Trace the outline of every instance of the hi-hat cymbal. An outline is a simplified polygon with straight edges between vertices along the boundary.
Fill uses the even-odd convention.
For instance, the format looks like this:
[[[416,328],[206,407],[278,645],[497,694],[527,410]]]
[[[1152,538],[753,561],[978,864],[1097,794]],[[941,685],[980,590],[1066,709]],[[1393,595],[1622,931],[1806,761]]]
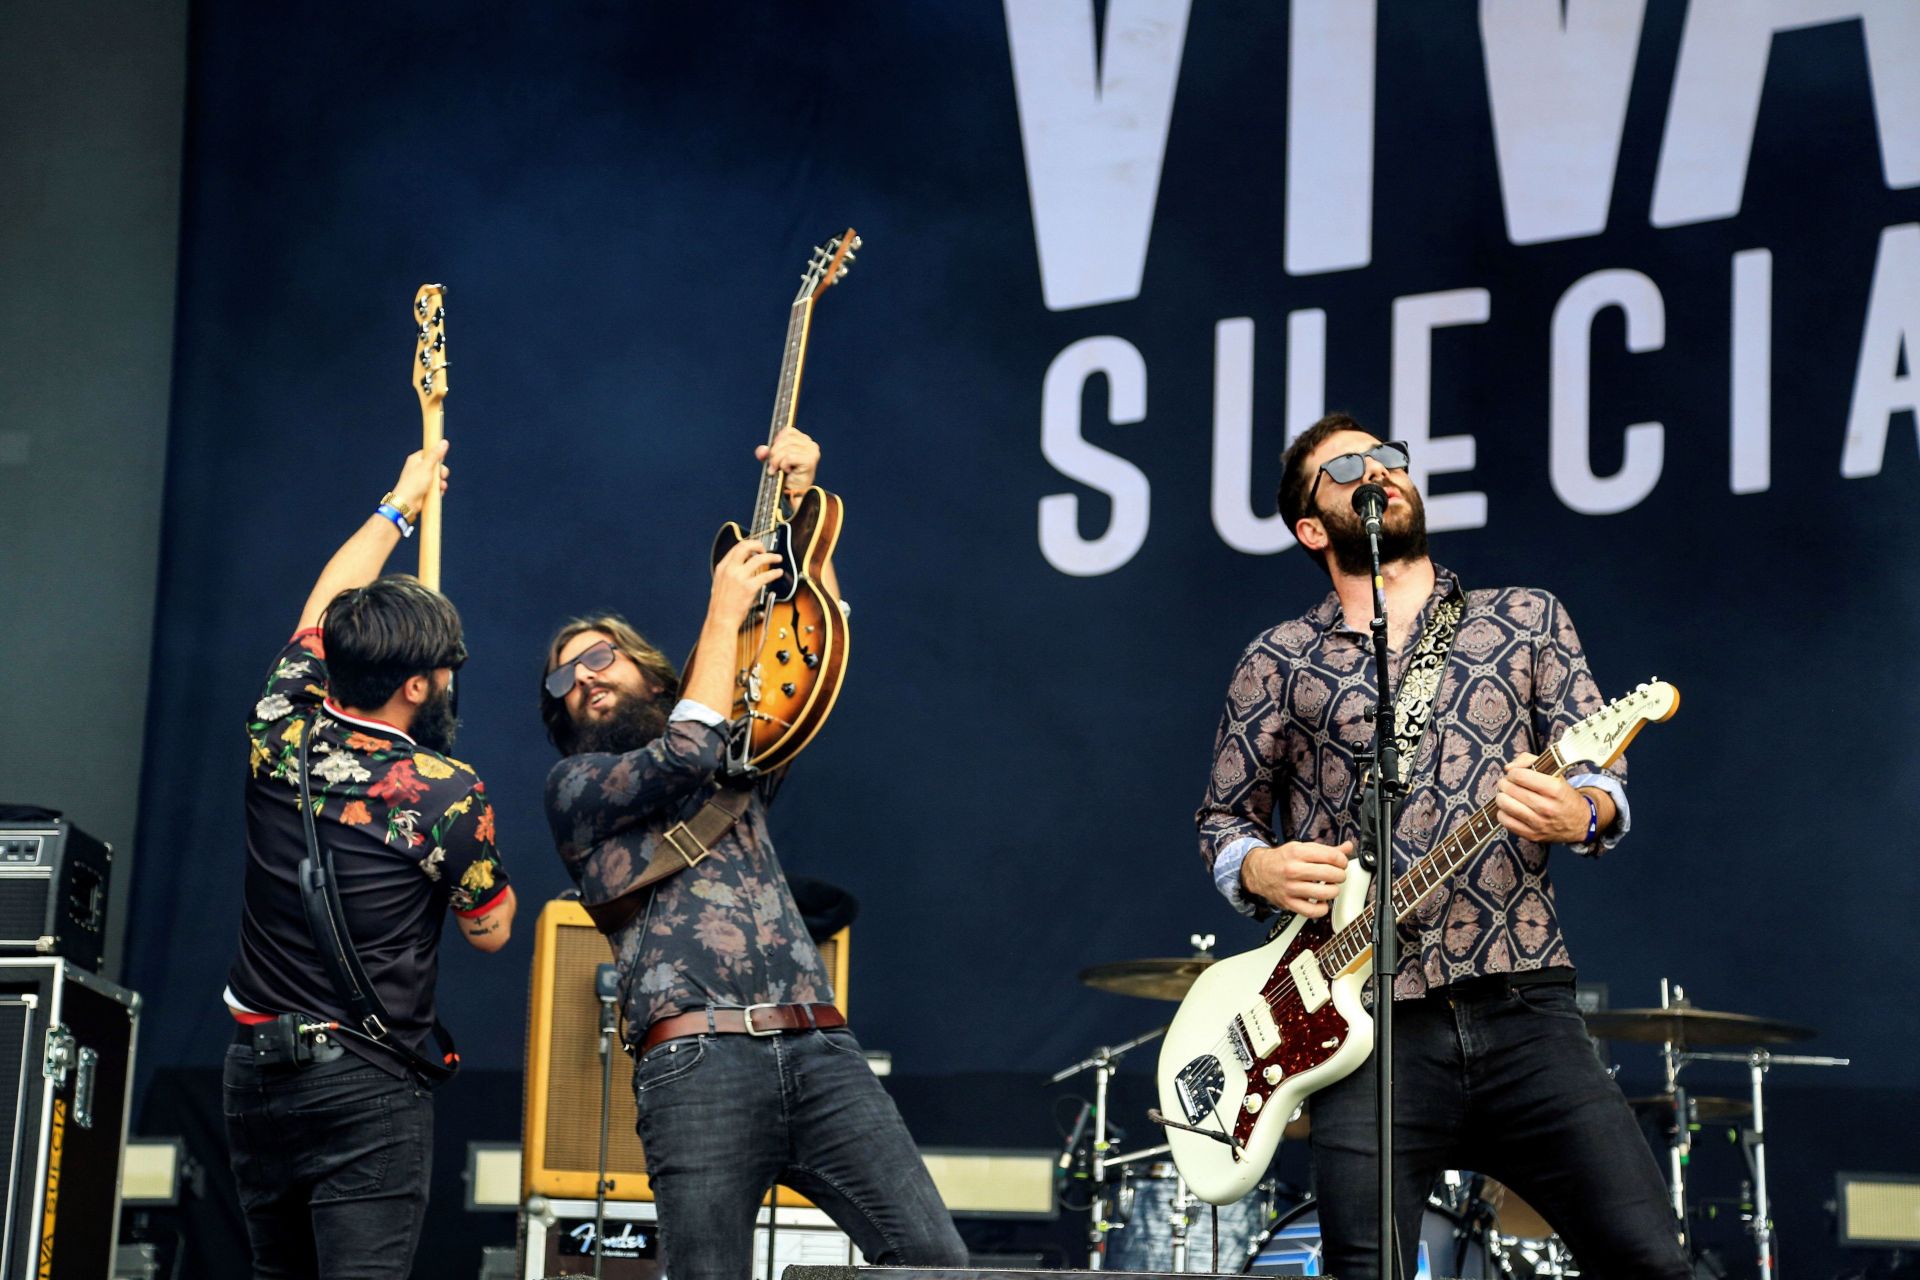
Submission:
[[[1200,974],[1215,962],[1213,957],[1201,955],[1178,958],[1152,958],[1103,964],[1080,971],[1079,982],[1090,987],[1120,994],[1175,1001],[1182,999]]]
[[[1810,1039],[1816,1034],[1815,1029],[1756,1016],[1700,1009],[1685,1004],[1667,1008],[1620,1009],[1585,1014],[1588,1030],[1597,1037],[1656,1043],[1667,1042],[1696,1047],[1782,1043]]]
[[[1687,1096],[1692,1110],[1692,1119],[1698,1123],[1744,1120],[1751,1115],[1751,1100],[1730,1097],[1691,1095]],[[1658,1111],[1670,1111],[1673,1099],[1665,1093],[1631,1098],[1627,1100],[1635,1110]]]

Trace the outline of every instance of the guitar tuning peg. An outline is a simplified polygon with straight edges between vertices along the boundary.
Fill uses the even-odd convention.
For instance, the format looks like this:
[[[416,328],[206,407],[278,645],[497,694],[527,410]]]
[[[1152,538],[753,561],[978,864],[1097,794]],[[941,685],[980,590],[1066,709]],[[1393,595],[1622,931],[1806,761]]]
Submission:
[[[857,250],[863,247],[863,241],[861,237],[857,235],[851,240],[851,249]]]

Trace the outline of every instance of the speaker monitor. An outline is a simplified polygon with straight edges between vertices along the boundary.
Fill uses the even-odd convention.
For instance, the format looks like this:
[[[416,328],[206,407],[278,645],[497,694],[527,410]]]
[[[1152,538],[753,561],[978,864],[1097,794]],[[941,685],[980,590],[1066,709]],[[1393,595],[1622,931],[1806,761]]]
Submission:
[[[595,993],[596,967],[612,959],[610,948],[578,901],[556,900],[544,906],[536,925],[525,1078],[522,1177],[522,1195],[591,1200],[596,1194],[604,1066],[599,1054],[600,1005]],[[631,1084],[631,1060],[623,1053],[614,1058],[608,1127],[609,1198],[625,1201],[652,1200],[642,1148],[635,1131],[636,1109]],[[844,928],[819,945],[842,1012],[847,1008],[849,931]],[[779,1205],[808,1206],[810,1202],[787,1188],[779,1188]]]

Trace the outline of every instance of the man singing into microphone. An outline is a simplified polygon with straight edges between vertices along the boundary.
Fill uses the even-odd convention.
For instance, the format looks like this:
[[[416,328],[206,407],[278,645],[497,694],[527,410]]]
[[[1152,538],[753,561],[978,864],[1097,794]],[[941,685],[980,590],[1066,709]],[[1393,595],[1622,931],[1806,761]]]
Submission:
[[[1299,543],[1330,575],[1333,591],[1305,615],[1261,633],[1244,651],[1229,686],[1206,797],[1197,815],[1201,851],[1221,892],[1243,913],[1325,915],[1355,853],[1367,788],[1358,754],[1372,743],[1372,555],[1354,495],[1366,483],[1385,491],[1380,548],[1404,789],[1390,844],[1397,875],[1491,798],[1505,830],[1401,925],[1403,955],[1394,980],[1395,1225],[1403,1275],[1414,1275],[1421,1214],[1435,1179],[1444,1168],[1468,1168],[1506,1181],[1545,1215],[1589,1275],[1687,1276],[1659,1170],[1619,1091],[1596,1058],[1574,1000],[1572,959],[1556,915],[1546,861],[1554,843],[1596,856],[1628,831],[1624,759],[1607,772],[1580,765],[1565,779],[1525,768],[1564,730],[1603,705],[1570,619],[1554,595],[1534,588],[1471,589],[1428,557],[1423,502],[1409,475],[1407,446],[1381,442],[1348,416],[1335,413],[1314,424],[1285,451],[1278,505]],[[1373,1059],[1311,1097],[1312,1147],[1327,1272],[1354,1280],[1376,1280],[1378,1254],[1376,1078]]]

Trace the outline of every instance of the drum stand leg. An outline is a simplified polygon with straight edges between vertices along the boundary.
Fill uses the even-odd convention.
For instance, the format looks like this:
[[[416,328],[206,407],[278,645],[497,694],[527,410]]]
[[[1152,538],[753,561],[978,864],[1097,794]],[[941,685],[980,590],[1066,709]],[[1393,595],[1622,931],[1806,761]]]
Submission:
[[[1752,1230],[1756,1247],[1760,1280],[1773,1280],[1774,1274],[1772,1228],[1766,1162],[1763,1098],[1763,1079],[1772,1059],[1766,1050],[1755,1050],[1749,1056],[1752,1096],[1752,1126],[1748,1136],[1755,1190]]]
[[[1095,1090],[1090,1169],[1092,1193],[1090,1204],[1088,1270],[1103,1270],[1106,1253],[1106,1239],[1111,1227],[1107,1217],[1109,1205],[1105,1189],[1106,1157],[1110,1147],[1108,1139],[1107,1097],[1110,1078],[1115,1068],[1115,1060],[1108,1048],[1102,1047],[1096,1051],[1094,1070]]]
[[[1175,1193],[1171,1200],[1169,1214],[1169,1223],[1171,1247],[1170,1268],[1175,1273],[1187,1273],[1189,1214],[1191,1199],[1184,1178],[1176,1174]]]
[[[1680,1246],[1684,1255],[1691,1258],[1686,1187],[1686,1178],[1690,1156],[1691,1128],[1687,1098],[1679,1083],[1679,1074],[1684,1062],[1680,1045],[1673,1041],[1665,1041],[1662,1047],[1662,1060],[1667,1094],[1670,1100],[1672,1124],[1668,1146],[1670,1192]],[[1667,1008],[1684,1001],[1684,990],[1677,986],[1670,986],[1668,979],[1661,978],[1661,1008]]]

